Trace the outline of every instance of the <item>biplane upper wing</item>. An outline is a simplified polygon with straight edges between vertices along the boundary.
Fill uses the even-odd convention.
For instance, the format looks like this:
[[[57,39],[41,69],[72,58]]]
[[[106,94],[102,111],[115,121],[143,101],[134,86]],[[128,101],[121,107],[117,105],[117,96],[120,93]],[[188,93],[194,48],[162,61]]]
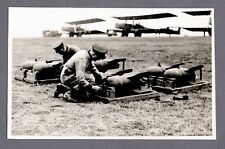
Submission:
[[[157,13],[159,14],[144,15],[134,16],[130,16],[116,17],[112,17],[120,20],[135,20],[148,19],[152,19],[167,18],[172,17],[176,17],[178,16],[170,13]]]
[[[67,24],[74,25],[86,24],[93,23],[101,22],[105,21],[105,20],[98,18],[94,18],[90,19],[82,20],[78,21],[66,22]]]
[[[194,16],[199,16],[206,15],[210,15],[211,11],[212,10],[207,10],[205,11],[184,11],[184,13]]]

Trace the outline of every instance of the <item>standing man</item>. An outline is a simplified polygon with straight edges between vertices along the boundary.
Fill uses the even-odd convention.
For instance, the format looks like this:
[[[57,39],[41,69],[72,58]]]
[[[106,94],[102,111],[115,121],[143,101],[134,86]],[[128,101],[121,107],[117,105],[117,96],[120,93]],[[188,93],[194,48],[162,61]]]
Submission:
[[[59,43],[55,44],[53,50],[54,48],[55,52],[61,55],[62,55],[63,59],[61,60],[63,60],[63,64],[64,64],[76,53],[80,50],[80,48],[75,46],[71,47],[69,47],[63,44],[65,43],[61,42],[57,42]]]
[[[102,77],[97,69],[93,63],[93,61],[95,61],[106,58],[105,55],[108,52],[106,48],[98,44],[92,44],[92,49],[88,50],[80,50],[75,54],[64,64],[60,77],[61,83],[68,88],[68,90],[63,96],[63,98],[69,101],[76,101],[78,97],[79,98],[83,98],[80,96],[84,96],[87,95],[87,92],[99,92],[101,91],[101,87],[97,85],[93,85],[97,82],[102,80]],[[57,95],[64,92],[60,90],[56,89]]]

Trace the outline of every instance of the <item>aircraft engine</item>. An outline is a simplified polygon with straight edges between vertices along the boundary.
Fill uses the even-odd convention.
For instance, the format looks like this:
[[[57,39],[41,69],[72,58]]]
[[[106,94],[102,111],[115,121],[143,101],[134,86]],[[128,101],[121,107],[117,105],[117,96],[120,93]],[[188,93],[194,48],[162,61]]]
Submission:
[[[62,27],[61,29],[62,31],[71,32],[75,32],[74,27]]]
[[[124,23],[116,23],[115,26],[115,28],[127,30],[130,29],[132,29],[133,25],[132,24]]]

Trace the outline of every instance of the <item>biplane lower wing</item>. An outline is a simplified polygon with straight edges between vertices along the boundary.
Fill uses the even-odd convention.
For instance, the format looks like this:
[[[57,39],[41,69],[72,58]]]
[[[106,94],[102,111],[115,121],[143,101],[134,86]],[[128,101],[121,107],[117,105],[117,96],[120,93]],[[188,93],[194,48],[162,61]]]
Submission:
[[[205,32],[208,32],[209,36],[211,36],[212,30],[213,29],[209,28],[205,27],[206,28],[202,27],[190,27],[186,28],[183,28],[183,29],[194,32],[203,32],[205,37]]]

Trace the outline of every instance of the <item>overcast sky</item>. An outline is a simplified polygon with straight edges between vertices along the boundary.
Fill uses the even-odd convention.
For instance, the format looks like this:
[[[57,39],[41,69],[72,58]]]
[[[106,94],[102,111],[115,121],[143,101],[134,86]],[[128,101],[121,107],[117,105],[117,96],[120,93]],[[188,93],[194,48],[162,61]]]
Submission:
[[[133,8],[49,8],[45,7],[41,8],[29,7],[9,7],[9,32],[12,37],[42,37],[42,30],[57,30],[61,31],[62,26],[68,26],[65,22],[75,21],[93,18],[101,18],[107,21],[102,22],[83,25],[80,27],[87,29],[95,29],[103,31],[106,31],[106,29],[111,29],[115,27],[115,23],[120,23],[125,22],[115,19],[113,19],[112,16],[119,16],[142,15],[146,15],[160,13],[173,13],[179,17],[145,20],[138,20],[135,22],[150,28],[180,27],[208,27],[209,21],[209,16],[192,16],[181,12],[183,11],[194,10],[210,10],[208,9],[161,9],[139,8],[141,9]],[[182,30],[181,33],[183,35],[203,35],[203,33],[193,33],[188,31]],[[132,21],[128,21],[128,23],[132,23]]]

